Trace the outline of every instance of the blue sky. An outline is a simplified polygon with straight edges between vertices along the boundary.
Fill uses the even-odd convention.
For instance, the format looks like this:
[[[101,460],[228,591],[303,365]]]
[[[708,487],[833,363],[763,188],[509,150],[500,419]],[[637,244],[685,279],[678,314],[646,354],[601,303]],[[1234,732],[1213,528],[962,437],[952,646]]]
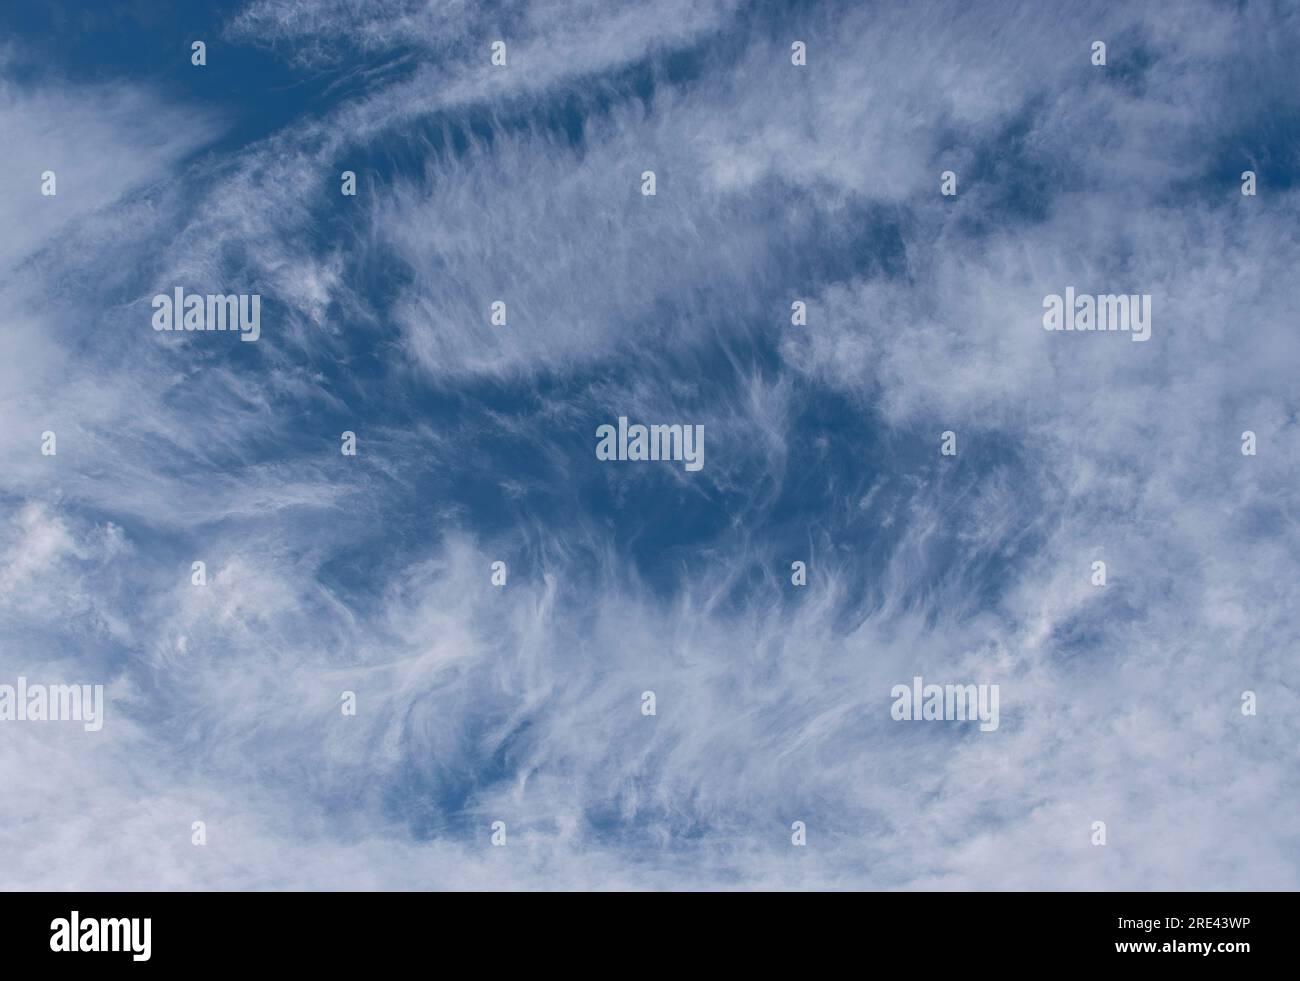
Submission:
[[[1167,10],[1112,3],[374,2],[259,0],[229,4],[42,3],[0,13],[0,325],[0,679],[105,684],[105,727],[0,723],[0,883],[9,888],[343,888],[1236,889],[1300,887],[1296,588],[1300,105],[1293,78],[1300,14],[1290,3],[1185,2]],[[261,339],[152,331],[150,298],[175,289],[262,295]],[[1043,331],[1043,297],[1065,291],[1152,294],[1152,339]],[[893,721],[890,688],[920,674],[928,681],[999,685],[1000,727]],[[596,428],[618,420],[704,425],[706,466],[597,460]],[[357,173],[357,196],[340,195],[341,171]],[[1241,195],[1242,171],[1257,172],[1258,195]]]

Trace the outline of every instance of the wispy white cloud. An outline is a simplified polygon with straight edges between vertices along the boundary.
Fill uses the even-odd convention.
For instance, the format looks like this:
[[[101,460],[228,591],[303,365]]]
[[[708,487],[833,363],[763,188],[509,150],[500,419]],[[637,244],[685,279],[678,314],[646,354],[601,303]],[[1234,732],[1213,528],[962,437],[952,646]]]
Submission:
[[[1026,5],[799,9],[767,20],[722,5],[647,7],[546,3],[501,8],[254,2],[231,24],[230,40],[267,43],[305,67],[411,56],[411,72],[230,154],[194,159],[220,124],[128,86],[3,88],[0,109],[32,180],[5,187],[0,306],[13,352],[1,366],[0,669],[109,685],[109,722],[101,733],[17,726],[0,747],[0,779],[29,791],[0,799],[0,846],[11,887],[170,888],[1295,888],[1294,690],[1285,677],[1297,627],[1287,591],[1297,565],[1294,313],[1287,284],[1297,256],[1295,191],[1269,186],[1263,153],[1241,146],[1241,118],[1293,103],[1275,91],[1291,14],[1202,3],[1157,15],[1086,4],[1064,14]],[[684,516],[712,500],[725,515],[660,582],[630,554],[626,538],[649,534],[641,472],[575,464],[571,448],[618,414],[706,424],[709,463],[701,476],[654,473]],[[148,330],[148,296],[165,287],[228,289],[263,290],[276,306],[261,342],[233,352]],[[892,722],[888,689],[916,675],[1002,685],[1002,726],[989,734]],[[1041,298],[1066,286],[1154,294],[1152,341],[1043,332]],[[400,143],[424,169],[368,170],[338,234],[317,238],[344,160],[384,158]],[[489,523],[437,480],[506,484],[507,518]],[[840,429],[861,433],[862,466],[827,447],[810,475],[808,445],[838,437],[806,414],[834,403]],[[498,439],[536,445],[540,474],[495,454]],[[556,99],[582,118],[580,141],[543,118]],[[1235,174],[1252,163],[1265,173],[1261,198],[1241,198]],[[1087,43],[1111,39],[1111,75],[1087,65]],[[338,455],[339,420],[360,431],[360,456]],[[511,44],[508,72],[486,64],[496,30]],[[37,176],[52,157],[61,195],[40,199]],[[483,387],[516,392],[524,409],[489,405]],[[661,55],[687,50],[692,70],[671,78]],[[958,431],[958,460],[937,457],[942,430]],[[957,199],[937,196],[939,171],[959,173]],[[810,561],[809,586],[789,586],[791,559]],[[806,71],[788,65],[794,38],[810,42]],[[792,298],[809,300],[808,327],[788,324]],[[789,846],[791,821],[809,822],[809,847]],[[488,324],[489,302],[508,301],[508,327]],[[1092,820],[1111,826],[1107,849],[1088,844]],[[617,74],[644,59],[649,90]],[[209,846],[189,845],[191,821],[208,821]],[[513,570],[504,590],[488,582],[496,558]],[[509,847],[489,845],[491,821],[508,823]],[[1243,689],[1259,693],[1259,717],[1237,710]],[[41,431],[58,431],[58,456],[39,455]],[[643,169],[657,171],[659,194],[639,195]],[[1259,434],[1259,455],[1240,455],[1242,430]],[[1087,578],[1097,557],[1110,569],[1104,590]],[[373,267],[395,275],[379,292],[364,277]],[[358,693],[357,717],[339,712],[342,691]],[[642,691],[656,691],[658,715],[640,715]],[[190,585],[190,562],[202,559],[210,582]]]

